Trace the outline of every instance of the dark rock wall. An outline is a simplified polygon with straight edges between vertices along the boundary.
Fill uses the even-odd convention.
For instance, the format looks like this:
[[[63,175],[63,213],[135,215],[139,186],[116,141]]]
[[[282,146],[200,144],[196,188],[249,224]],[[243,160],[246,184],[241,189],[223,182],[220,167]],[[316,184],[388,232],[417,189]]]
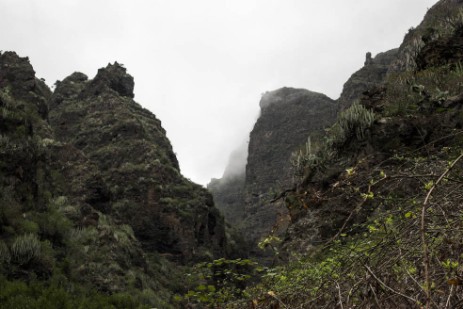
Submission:
[[[245,198],[245,213],[244,230],[247,238],[254,242],[281,228],[287,220],[287,208],[279,203],[270,203],[277,193],[292,186],[291,154],[307,141],[309,135],[322,130],[333,122],[335,118],[336,106],[335,102],[323,94],[312,92],[304,89],[282,88],[264,94],[260,102],[261,114],[250,134],[250,138],[246,171]]]
[[[393,49],[386,52],[380,53],[373,58],[370,58],[372,54],[367,53],[365,64],[362,68],[353,74],[344,85],[340,98],[338,100],[340,110],[344,110],[350,106],[353,102],[361,97],[364,92],[383,83],[386,77],[391,64],[397,59],[398,49]]]
[[[310,135],[321,135],[323,129],[333,124],[338,111],[346,109],[356,100],[361,99],[365,92],[374,87],[382,85],[386,78],[391,64],[397,59],[398,49],[394,49],[371,57],[371,53],[367,53],[364,67],[354,73],[344,85],[342,93],[338,100],[334,101],[322,94],[312,92],[302,89],[284,88],[264,94],[260,102],[261,114],[250,135],[247,163],[245,175],[236,177],[231,181],[225,177],[219,180],[213,180],[208,187],[213,194],[218,207],[224,214],[228,222],[243,230],[247,238],[253,243],[265,236],[274,233],[284,232],[289,219],[286,207],[282,201],[270,203],[275,195],[293,186],[292,176],[293,172],[290,161],[292,153],[305,143]]]
[[[84,153],[101,171],[104,182],[108,187],[110,206],[100,210],[112,215],[116,219],[132,226],[137,237],[142,243],[145,250],[161,252],[175,260],[187,261],[202,256],[217,255],[223,253],[225,242],[223,219],[214,205],[211,196],[206,190],[184,178],[180,173],[177,160],[159,120],[150,112],[133,101],[133,79],[120,64],[115,63],[99,70],[94,80],[88,80],[84,74],[75,73],[58,83],[51,101],[50,122],[59,140],[73,145]],[[99,190],[97,183],[95,190]]]
[[[27,58],[22,58],[13,52],[0,53],[0,242],[4,251],[25,235],[35,240],[42,251],[26,262],[7,258],[8,264],[2,259],[0,270],[2,276],[14,279],[28,280],[32,278],[45,280],[54,274],[65,271],[62,265],[66,264],[66,279],[70,282],[84,282],[101,291],[112,292],[125,290],[128,285],[124,273],[118,270],[123,269],[140,277],[145,275],[146,261],[139,242],[134,238],[130,228],[116,223],[109,217],[105,217],[98,209],[104,210],[109,204],[109,194],[98,167],[74,146],[56,141],[53,131],[48,122],[48,102],[52,93],[43,82],[35,77],[35,73]],[[82,249],[84,245],[78,239],[87,233],[93,233],[92,240],[85,243],[87,250],[84,255]],[[113,233],[131,238],[125,243],[112,237]]]
[[[219,179],[212,179],[207,188],[213,195],[215,204],[224,216],[226,222],[234,228],[239,229],[242,227],[243,220],[245,216],[244,197],[245,173],[237,174]]]

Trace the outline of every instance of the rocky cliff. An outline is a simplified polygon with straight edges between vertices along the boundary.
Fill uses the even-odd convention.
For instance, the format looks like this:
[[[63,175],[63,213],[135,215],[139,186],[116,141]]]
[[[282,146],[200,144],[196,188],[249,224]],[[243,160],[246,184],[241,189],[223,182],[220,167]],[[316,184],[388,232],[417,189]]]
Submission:
[[[338,101],[340,110],[344,110],[350,106],[354,101],[360,98],[365,91],[381,85],[384,81],[391,65],[397,59],[398,49],[393,49],[386,52],[379,53],[373,59],[370,52],[366,53],[366,58],[364,66],[352,75],[344,85],[343,90]]]
[[[261,300],[257,308],[267,308],[278,304],[298,308],[342,307],[371,308],[460,308],[463,302],[461,294],[450,292],[461,286],[461,222],[463,155],[463,84],[463,71],[461,67],[463,42],[463,0],[441,0],[428,11],[422,23],[409,31],[389,67],[382,70],[383,82],[365,87],[357,102],[344,107],[333,124],[327,131],[324,142],[314,150],[300,153],[300,162],[304,162],[304,175],[294,190],[290,190],[280,196],[285,202],[292,219],[281,248],[287,251],[293,262],[281,268],[271,280],[265,280],[253,298]],[[271,289],[271,297],[264,296]]]
[[[131,271],[134,279],[149,275],[146,271],[147,261],[139,243],[135,238],[130,227],[116,222],[98,210],[105,208],[109,202],[107,190],[97,166],[80,151],[71,145],[62,143],[54,139],[54,133],[48,122],[48,103],[52,94],[43,82],[35,77],[35,73],[27,58],[21,58],[11,51],[0,54],[0,104],[1,112],[0,131],[1,135],[0,164],[0,268],[2,275],[8,278],[27,280],[34,278],[46,280],[59,275],[64,282],[89,283],[99,291],[113,292],[122,291],[128,288],[128,279],[126,271]],[[158,283],[149,279],[147,286],[153,287]]]
[[[181,290],[184,283],[174,280],[179,268],[163,258],[176,262],[189,262],[224,254],[225,240],[223,218],[213,204],[212,197],[205,189],[185,179],[180,173],[175,155],[158,119],[133,100],[134,79],[117,63],[100,70],[92,81],[83,74],[75,73],[58,83],[54,93],[37,77],[27,58],[21,58],[13,52],[0,53],[0,284],[1,288],[0,303],[10,307],[17,304],[9,280],[28,282],[34,278],[39,279],[34,288],[37,300],[22,294],[24,302],[39,301],[40,293],[59,293],[62,301],[77,307],[86,301],[94,301],[102,293],[113,295],[99,299],[101,306],[133,307],[132,302],[140,301],[146,305],[170,308],[172,289]],[[21,285],[17,290],[28,291],[27,285]]]
[[[245,233],[253,243],[265,236],[274,233],[278,234],[285,230],[289,219],[286,207],[280,201],[271,202],[275,195],[291,187],[294,182],[292,178],[294,171],[291,165],[291,156],[311,135],[313,140],[323,138],[323,129],[333,124],[338,112],[347,108],[362,97],[365,92],[383,84],[391,66],[397,59],[398,48],[379,54],[374,57],[367,53],[365,64],[361,69],[354,73],[344,85],[342,93],[338,100],[334,101],[325,96],[302,89],[284,88],[264,94],[260,102],[261,114],[250,134],[250,140],[245,174],[228,177],[226,172],[221,180],[212,180],[208,188],[214,196],[215,201],[224,214],[227,221],[240,229],[244,229]]]
[[[216,202],[224,211],[225,217],[228,221],[239,228],[246,235],[246,239],[255,245],[260,240],[272,234],[278,234],[288,221],[288,215],[286,207],[281,202],[273,203],[271,201],[279,191],[291,185],[292,181],[291,164],[291,156],[307,139],[309,135],[320,131],[335,120],[336,108],[335,102],[326,96],[321,94],[302,89],[282,88],[263,95],[260,102],[261,113],[250,135],[247,162],[245,173],[229,177],[225,174],[223,179],[212,181],[208,187],[213,194]]]
[[[81,150],[87,157],[99,167],[104,182],[107,186],[106,201],[97,198],[101,211],[110,215],[119,221],[130,225],[146,250],[164,253],[175,259],[188,261],[194,257],[221,254],[225,244],[223,219],[213,204],[212,197],[207,191],[185,179],[180,173],[177,160],[159,120],[150,112],[133,101],[134,80],[121,65],[116,63],[99,70],[94,79],[88,80],[86,76],[80,73],[75,73],[58,83],[50,103],[50,123],[60,141],[70,144]]]

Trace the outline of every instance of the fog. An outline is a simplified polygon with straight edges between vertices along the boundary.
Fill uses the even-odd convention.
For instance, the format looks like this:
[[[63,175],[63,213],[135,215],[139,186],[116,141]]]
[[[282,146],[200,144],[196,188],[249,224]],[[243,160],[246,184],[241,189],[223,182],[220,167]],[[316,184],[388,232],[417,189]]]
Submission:
[[[44,77],[50,86],[57,80],[61,80],[75,71],[80,71],[93,78],[99,68],[114,60],[123,64],[135,79],[135,100],[151,111],[161,120],[180,162],[182,172],[186,177],[204,185],[213,177],[218,179],[223,173],[231,152],[236,149],[243,148],[258,114],[261,93],[286,86],[321,92],[333,98],[338,98],[344,83],[352,73],[362,67],[366,51],[376,54],[399,46],[409,28],[417,25],[436,0],[336,0],[320,1],[298,0],[195,0],[124,0],[0,0],[0,50],[15,50],[21,56],[29,56],[38,77]]]

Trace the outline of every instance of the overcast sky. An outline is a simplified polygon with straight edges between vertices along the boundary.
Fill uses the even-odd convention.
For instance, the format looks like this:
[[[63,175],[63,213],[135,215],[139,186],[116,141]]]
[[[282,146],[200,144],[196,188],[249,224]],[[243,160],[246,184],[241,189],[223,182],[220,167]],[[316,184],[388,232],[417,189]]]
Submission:
[[[377,53],[398,47],[409,28],[418,25],[427,11],[438,0],[161,0],[0,0],[0,50],[14,50],[21,56],[29,56],[38,77],[45,78],[49,86],[78,70],[93,78],[99,68],[114,60],[123,63],[135,80],[135,100],[156,115],[161,121],[178,157],[183,175],[204,185],[213,177],[218,178],[222,175],[230,153],[247,139],[259,112],[260,93],[286,86],[303,88],[324,93],[334,99],[338,98],[343,84],[351,74],[363,66],[366,51]]]

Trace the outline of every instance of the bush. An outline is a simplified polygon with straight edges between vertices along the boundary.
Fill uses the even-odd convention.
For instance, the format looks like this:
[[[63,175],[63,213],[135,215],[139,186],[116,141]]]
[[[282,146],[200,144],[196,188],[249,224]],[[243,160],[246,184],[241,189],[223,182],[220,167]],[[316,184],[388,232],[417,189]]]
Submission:
[[[21,265],[26,264],[35,258],[39,258],[41,251],[41,245],[39,240],[36,235],[32,234],[27,234],[16,237],[11,247],[11,253],[13,261]]]
[[[137,309],[148,308],[148,306],[140,304],[134,296],[124,293],[119,293],[111,295],[105,295],[88,289],[78,285],[73,288],[71,292],[55,284],[49,285],[39,281],[33,281],[29,283],[18,281],[8,281],[4,277],[0,277],[0,308],[16,309],[25,308],[45,308],[49,309],[78,308],[94,309],[101,308],[109,308],[114,309],[118,308],[131,309]]]
[[[341,113],[336,122],[330,130],[328,138],[328,144],[336,148],[340,148],[353,139],[364,140],[368,135],[368,130],[374,122],[375,118],[375,114],[361,105],[360,103],[354,102],[351,107]]]
[[[296,177],[302,177],[308,179],[312,177],[316,173],[324,170],[330,160],[334,158],[341,148],[354,139],[360,141],[366,139],[369,134],[368,130],[375,121],[375,114],[361,105],[360,103],[354,102],[351,107],[341,113],[338,117],[334,125],[329,129],[324,141],[318,143],[312,144],[311,137],[309,137],[303,148],[292,155],[291,162]],[[316,140],[321,140],[321,138],[316,138]]]

